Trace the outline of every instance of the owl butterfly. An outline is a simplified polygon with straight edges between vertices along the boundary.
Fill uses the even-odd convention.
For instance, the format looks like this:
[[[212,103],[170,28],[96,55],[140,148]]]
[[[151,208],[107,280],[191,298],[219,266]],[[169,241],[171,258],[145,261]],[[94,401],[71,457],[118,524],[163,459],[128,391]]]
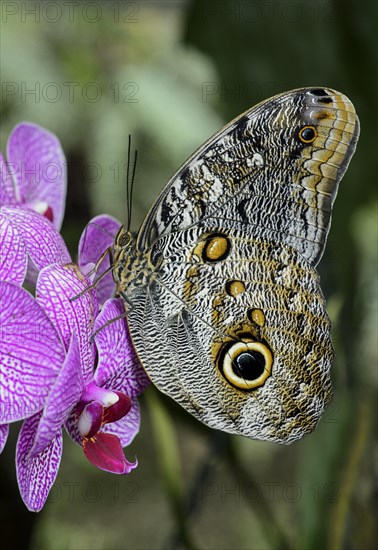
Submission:
[[[211,427],[253,438],[289,443],[314,430],[322,412],[332,396],[330,369],[334,354],[330,334],[331,327],[315,267],[322,256],[331,220],[332,207],[340,181],[354,152],[359,133],[359,124],[353,105],[345,95],[328,88],[304,89],[283,93],[261,103],[238,117],[198,149],[170,180],[147,216],[135,239],[124,226],[119,231],[112,251],[113,273],[118,293],[129,303],[128,324],[137,354],[153,383],[198,419]]]

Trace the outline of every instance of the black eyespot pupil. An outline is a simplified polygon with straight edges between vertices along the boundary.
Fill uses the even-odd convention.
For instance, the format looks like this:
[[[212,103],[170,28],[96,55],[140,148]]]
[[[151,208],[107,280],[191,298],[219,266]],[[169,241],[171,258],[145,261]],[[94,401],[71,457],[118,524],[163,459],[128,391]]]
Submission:
[[[313,128],[306,128],[302,130],[300,134],[303,141],[311,141],[315,136],[315,132]]]
[[[236,375],[245,380],[250,380],[252,381],[257,379],[263,374],[265,367],[265,359],[262,353],[253,350],[249,350],[241,353],[233,360],[232,365],[233,370]]]

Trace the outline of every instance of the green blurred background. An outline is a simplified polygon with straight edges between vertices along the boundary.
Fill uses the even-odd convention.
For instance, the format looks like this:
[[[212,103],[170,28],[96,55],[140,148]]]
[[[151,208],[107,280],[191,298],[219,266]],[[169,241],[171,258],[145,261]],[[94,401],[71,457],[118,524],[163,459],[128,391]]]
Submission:
[[[301,86],[331,86],[347,94],[353,100],[361,121],[361,135],[356,154],[340,187],[327,249],[319,268],[330,314],[337,356],[333,366],[334,400],[314,433],[289,447],[229,436],[204,427],[152,387],[142,397],[142,430],[125,454],[131,459],[138,454],[139,469],[122,478],[93,469],[76,446],[66,439],[60,472],[45,509],[38,515],[27,512],[19,498],[14,469],[14,444],[19,426],[13,426],[10,441],[0,460],[0,530],[3,547],[41,549],[151,549],[180,548],[215,549],[368,549],[377,547],[374,511],[378,494],[374,478],[377,342],[377,77],[377,40],[374,34],[378,4],[375,0],[295,1],[196,1],[2,2],[1,73],[1,151],[14,124],[26,119],[44,126],[59,136],[68,159],[69,172],[67,210],[62,233],[74,252],[80,233],[92,215],[106,212],[126,221],[125,176],[128,133],[139,153],[135,191],[133,221],[135,230],[169,177],[196,147],[234,116],[274,93]]]

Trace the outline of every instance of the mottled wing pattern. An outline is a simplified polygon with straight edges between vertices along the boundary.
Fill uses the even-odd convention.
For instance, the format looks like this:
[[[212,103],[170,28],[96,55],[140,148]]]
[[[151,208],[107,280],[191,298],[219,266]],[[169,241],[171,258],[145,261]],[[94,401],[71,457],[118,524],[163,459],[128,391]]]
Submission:
[[[198,419],[212,427],[254,438],[289,443],[314,429],[321,413],[332,395],[329,373],[333,352],[330,336],[330,323],[326,313],[317,273],[299,253],[286,245],[279,247],[258,239],[246,239],[241,231],[230,230],[227,237],[230,249],[227,257],[222,261],[209,262],[201,247],[201,238],[196,227],[159,240],[159,248],[164,259],[149,287],[138,288],[132,298],[133,306],[128,317],[132,337],[139,356],[152,381],[159,389],[173,398]],[[263,384],[256,387],[251,380],[226,377],[223,371],[224,358],[237,346],[245,346],[247,341],[266,346],[273,356],[272,371]]]
[[[114,275],[120,292],[132,305],[128,317],[130,332],[138,354],[150,378],[160,389],[209,426],[255,438],[289,443],[313,430],[332,393],[329,373],[333,355],[329,322],[315,267],[322,254],[330,224],[332,206],[339,182],[348,165],[358,138],[358,120],[351,102],[343,94],[324,88],[297,90],[280,95],[257,106],[238,118],[198,150],[169,183],[147,217],[135,242],[125,230],[116,238]]]
[[[338,184],[348,165],[355,148],[359,129],[354,107],[347,97],[333,90],[316,88],[297,90],[279,95],[260,104],[237,118],[201,147],[172,178],[147,217],[138,238],[138,248],[143,251],[160,237],[206,221],[211,225],[221,217],[226,228],[242,224],[246,234],[254,235],[258,232],[262,237],[291,245],[315,266],[321,258],[330,224],[332,207],[338,188]],[[314,126],[316,133],[315,140],[301,138],[300,130]]]

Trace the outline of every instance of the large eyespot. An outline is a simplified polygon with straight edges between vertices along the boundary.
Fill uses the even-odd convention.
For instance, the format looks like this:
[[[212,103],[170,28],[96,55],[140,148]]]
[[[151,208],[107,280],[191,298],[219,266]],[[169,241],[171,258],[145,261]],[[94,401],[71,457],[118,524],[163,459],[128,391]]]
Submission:
[[[299,139],[304,143],[308,144],[313,142],[316,138],[317,136],[317,132],[315,127],[313,126],[303,126],[305,127],[301,128],[298,134]]]
[[[236,342],[231,345],[223,355],[223,359],[222,372],[227,381],[232,385],[240,389],[247,390],[253,389],[262,386],[267,378],[270,376],[273,362],[273,356],[271,350],[264,344],[260,342]]]

